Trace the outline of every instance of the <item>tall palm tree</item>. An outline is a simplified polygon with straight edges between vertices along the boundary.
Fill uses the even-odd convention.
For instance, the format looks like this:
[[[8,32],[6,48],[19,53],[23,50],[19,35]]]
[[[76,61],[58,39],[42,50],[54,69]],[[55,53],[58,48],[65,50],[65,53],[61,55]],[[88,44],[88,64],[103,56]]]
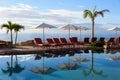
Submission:
[[[23,28],[25,27],[19,24],[14,24],[15,28],[14,26],[14,30],[16,34],[15,41],[15,45],[17,43],[18,33],[21,29],[25,29]]]
[[[6,28],[7,29],[7,33],[10,31],[11,45],[12,48],[13,43],[12,32],[14,28],[14,24],[10,21],[9,20],[7,24],[2,24],[1,28]]]
[[[89,17],[92,21],[92,37],[94,37],[94,25],[95,21],[94,21],[97,16],[100,15],[103,17],[104,17],[104,12],[110,12],[108,11],[110,10],[106,9],[100,11],[96,11],[96,5],[93,10],[93,11],[88,10],[84,10],[84,18],[85,18]]]

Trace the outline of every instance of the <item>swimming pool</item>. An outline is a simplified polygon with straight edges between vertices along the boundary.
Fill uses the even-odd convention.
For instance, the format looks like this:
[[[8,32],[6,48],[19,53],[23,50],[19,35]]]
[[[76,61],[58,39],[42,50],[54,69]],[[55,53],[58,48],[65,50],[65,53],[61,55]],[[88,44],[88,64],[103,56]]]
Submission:
[[[38,56],[36,59],[36,54],[22,55],[17,55],[17,58],[15,55],[11,56],[0,56],[0,80],[120,80],[119,71],[120,73],[120,60],[112,60],[111,61],[110,56],[120,56],[120,52],[112,53],[92,53],[92,51],[89,51],[89,53],[74,53],[76,54],[69,56],[71,55],[65,54],[67,55],[61,55],[53,56],[53,54],[51,58],[51,56],[44,57]],[[65,69],[60,69],[59,65],[61,65],[62,64],[75,64],[80,67],[77,67],[74,69],[69,68]],[[43,74],[38,72],[33,71],[33,68],[35,71],[35,68],[44,68],[42,67],[47,68],[45,67],[50,68],[47,70],[51,70],[48,74],[46,73]],[[85,61],[79,60],[81,61],[75,59],[85,59]]]

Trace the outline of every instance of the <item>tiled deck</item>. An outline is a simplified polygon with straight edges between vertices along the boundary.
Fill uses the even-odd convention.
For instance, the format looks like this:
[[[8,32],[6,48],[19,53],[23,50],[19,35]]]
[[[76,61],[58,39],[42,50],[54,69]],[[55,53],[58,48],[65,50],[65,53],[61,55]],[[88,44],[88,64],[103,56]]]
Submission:
[[[27,54],[35,54],[39,53],[40,54],[44,53],[48,51],[53,51],[51,52],[55,51],[53,52],[59,52],[65,50],[70,50],[81,49],[77,47],[78,48],[49,48],[51,49],[38,47],[33,48],[33,46],[18,46],[20,47],[10,49],[6,48],[2,49],[0,49],[0,55],[12,55],[10,54],[17,55],[15,54],[20,55],[24,54],[22,55]]]
[[[72,47],[67,47],[63,48],[65,47],[60,48],[62,47],[59,47],[55,48],[57,47],[47,48],[35,47],[35,48],[32,46],[17,46],[19,47],[8,49],[10,48],[6,48],[0,49],[0,55],[19,55],[32,54],[42,54],[48,52],[58,53],[62,52],[60,53],[64,52],[63,53],[66,51],[78,51],[79,53],[79,51],[87,49],[84,45],[84,48],[83,46],[81,47],[77,47],[79,46],[75,47],[70,48]],[[114,52],[119,51],[120,51],[120,48],[118,47],[114,49],[114,48],[107,49],[107,51],[113,51],[111,52],[116,51]],[[96,48],[97,50],[102,48]]]

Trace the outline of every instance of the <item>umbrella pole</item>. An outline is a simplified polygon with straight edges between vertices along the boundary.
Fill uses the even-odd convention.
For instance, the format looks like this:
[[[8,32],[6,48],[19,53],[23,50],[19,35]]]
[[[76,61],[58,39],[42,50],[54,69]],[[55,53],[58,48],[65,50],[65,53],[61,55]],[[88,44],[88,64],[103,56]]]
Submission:
[[[44,52],[42,58],[43,56],[43,64],[42,73],[44,74],[45,73],[44,68],[44,58],[45,54]]]
[[[81,33],[81,28],[80,31],[80,42],[82,40]]]
[[[116,32],[116,38],[117,36],[117,30]]]
[[[69,39],[70,37],[70,26],[69,28]]]
[[[45,44],[44,33],[44,26],[43,29],[43,41]]]

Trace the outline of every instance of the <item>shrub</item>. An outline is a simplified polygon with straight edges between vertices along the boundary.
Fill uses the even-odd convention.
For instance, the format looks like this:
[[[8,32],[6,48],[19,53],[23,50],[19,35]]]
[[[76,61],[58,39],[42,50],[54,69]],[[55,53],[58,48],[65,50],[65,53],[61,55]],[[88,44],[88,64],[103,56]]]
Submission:
[[[90,45],[90,46],[97,47],[103,47],[104,44],[105,46],[105,42],[103,41],[94,41],[96,42],[92,42]]]

